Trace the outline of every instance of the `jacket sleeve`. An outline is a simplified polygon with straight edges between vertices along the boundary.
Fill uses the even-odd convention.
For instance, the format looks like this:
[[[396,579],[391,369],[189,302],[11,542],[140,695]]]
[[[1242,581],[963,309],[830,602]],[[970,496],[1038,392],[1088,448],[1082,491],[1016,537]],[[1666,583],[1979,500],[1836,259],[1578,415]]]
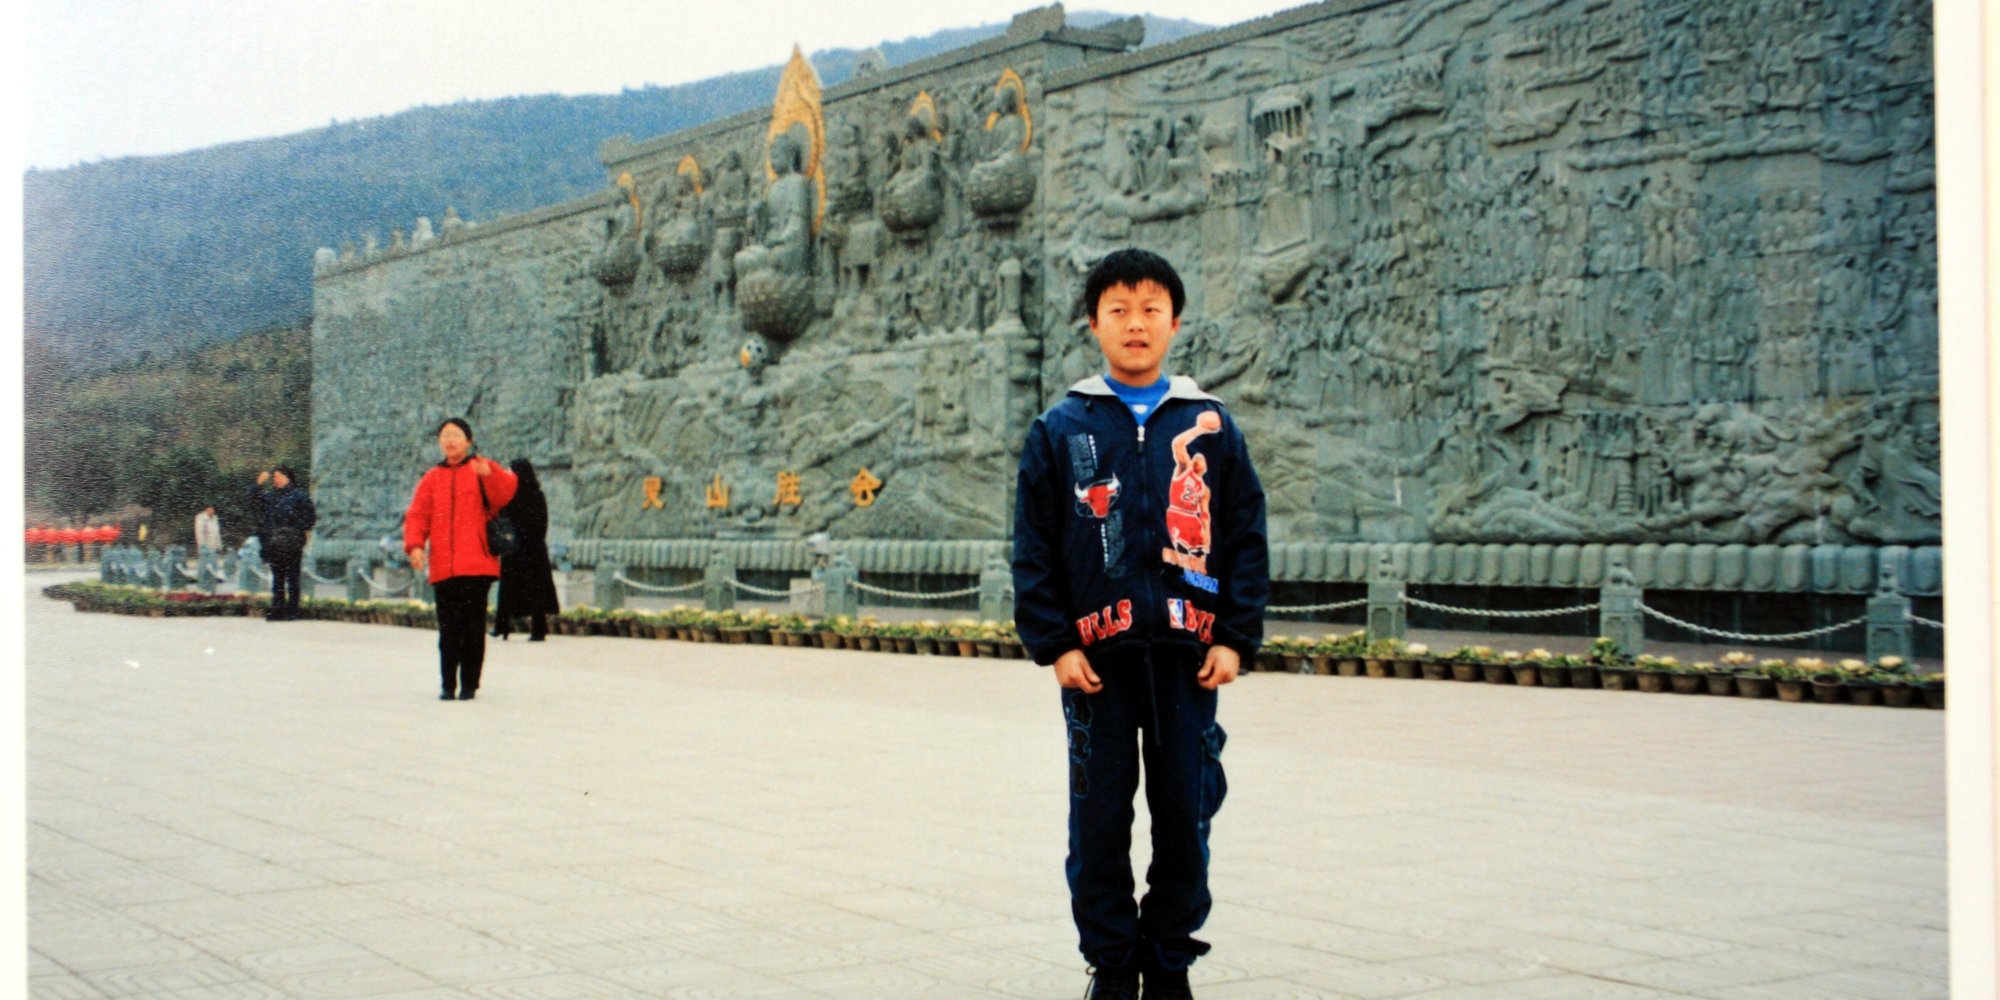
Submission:
[[[494,470],[486,476],[480,479],[480,484],[491,512],[497,513],[512,501],[518,489],[519,480],[515,474],[505,466],[496,462]]]
[[[1217,535],[1213,558],[1220,556],[1219,577],[1223,584],[1216,626],[1216,641],[1238,652],[1246,662],[1255,656],[1263,637],[1263,620],[1270,592],[1265,493],[1253,466],[1245,440],[1232,418],[1229,422],[1231,457],[1227,477],[1218,490]]]
[[[1036,663],[1047,666],[1071,649],[1080,648],[1066,615],[1069,593],[1061,547],[1064,509],[1061,502],[1052,445],[1045,423],[1040,418],[1031,425],[1021,455],[1018,474],[1013,541],[1012,574],[1015,593],[1015,624],[1023,645]]]
[[[252,484],[245,492],[245,505],[250,514],[253,524],[250,534],[261,539],[267,517],[267,495],[260,484]]]
[[[428,539],[432,501],[431,492],[427,487],[431,480],[428,471],[419,481],[403,520],[403,550],[406,554],[423,547]]]
[[[300,498],[299,506],[302,523],[301,528],[306,531],[310,531],[316,526],[317,518],[316,505],[310,497],[302,494]]]

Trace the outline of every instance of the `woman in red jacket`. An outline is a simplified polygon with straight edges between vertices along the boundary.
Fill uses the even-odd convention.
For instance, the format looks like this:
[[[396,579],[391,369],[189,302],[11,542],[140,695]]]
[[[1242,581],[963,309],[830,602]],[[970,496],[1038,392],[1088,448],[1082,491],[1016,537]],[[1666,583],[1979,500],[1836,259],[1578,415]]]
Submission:
[[[443,700],[472,700],[478,688],[483,661],[488,591],[500,574],[499,559],[488,549],[486,523],[514,497],[518,480],[511,471],[474,453],[472,431],[467,421],[453,416],[439,425],[436,437],[443,460],[423,474],[404,518],[404,547],[414,571],[425,572],[435,590]]]

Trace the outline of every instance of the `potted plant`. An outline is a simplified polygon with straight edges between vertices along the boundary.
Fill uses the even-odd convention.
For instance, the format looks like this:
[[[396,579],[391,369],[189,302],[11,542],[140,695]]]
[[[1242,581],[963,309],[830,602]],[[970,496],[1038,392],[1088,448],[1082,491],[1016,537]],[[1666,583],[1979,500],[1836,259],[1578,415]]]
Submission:
[[[1289,673],[1303,674],[1311,671],[1311,641],[1304,637],[1287,635],[1273,635],[1268,638],[1261,652],[1268,651],[1281,662],[1281,669]]]
[[[1363,664],[1366,675],[1373,678],[1387,678],[1391,676],[1393,669],[1392,663],[1401,656],[1404,645],[1402,640],[1392,637],[1385,637],[1368,643],[1364,650]]]
[[[1429,647],[1421,643],[1412,643],[1404,646],[1395,660],[1393,666],[1394,676],[1400,679],[1421,679],[1429,652]]]
[[[1441,656],[1427,655],[1421,661],[1422,674],[1425,679],[1432,680],[1451,680],[1453,676],[1453,667],[1450,653]]]
[[[1946,674],[1942,672],[1917,674],[1916,685],[1927,708],[1942,710],[1946,707]]]
[[[959,618],[951,621],[947,626],[947,633],[954,645],[959,656],[969,658],[977,655],[977,642],[978,622],[970,618]]]
[[[1901,656],[1887,655],[1877,659],[1873,666],[1873,676],[1879,686],[1883,703],[1890,707],[1909,707],[1917,701],[1918,690],[1908,669],[1907,662]]]
[[[1804,702],[1811,692],[1811,672],[1797,662],[1778,659],[1766,659],[1762,664],[1771,680],[1781,701],[1794,702]]]
[[[1671,686],[1675,693],[1692,695],[1705,693],[1708,689],[1708,677],[1717,669],[1715,663],[1708,661],[1700,661],[1690,664],[1680,665],[1669,670]]]
[[[1856,658],[1843,658],[1834,666],[1841,686],[1850,702],[1858,706],[1873,706],[1882,704],[1883,697],[1882,686],[1874,675],[1874,669],[1864,660]]]
[[[1493,648],[1484,646],[1462,646],[1449,655],[1453,679],[1462,682],[1475,682],[1483,680],[1483,665],[1486,660],[1494,656]]]
[[[1845,686],[1843,676],[1837,668],[1818,657],[1800,657],[1794,659],[1794,664],[1805,672],[1814,699],[1823,704],[1839,703]]]
[[[1541,686],[1546,671],[1542,668],[1555,656],[1549,649],[1537,647],[1520,656],[1509,664],[1513,677],[1513,683],[1519,686]]]
[[[1676,657],[1641,654],[1633,659],[1634,675],[1633,680],[1637,690],[1648,693],[1663,693],[1671,689],[1670,677],[1673,671],[1680,667],[1680,662]]]
[[[1587,655],[1587,662],[1597,670],[1600,686],[1608,690],[1633,690],[1632,679],[1635,673],[1630,660],[1615,640],[1604,636],[1595,638]]]

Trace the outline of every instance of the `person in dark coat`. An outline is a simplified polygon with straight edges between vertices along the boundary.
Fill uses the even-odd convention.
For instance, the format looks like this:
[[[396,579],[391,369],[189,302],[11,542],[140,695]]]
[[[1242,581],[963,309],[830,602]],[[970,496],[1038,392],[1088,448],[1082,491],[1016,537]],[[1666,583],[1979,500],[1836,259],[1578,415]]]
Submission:
[[[531,462],[517,458],[509,464],[519,483],[518,489],[506,512],[517,531],[518,546],[514,552],[502,558],[494,634],[504,640],[511,632],[516,619],[527,618],[530,624],[529,641],[545,641],[548,629],[548,617],[560,611],[546,539],[548,524],[547,502]]]
[[[258,523],[255,533],[272,576],[272,602],[265,618],[272,621],[290,621],[300,618],[299,609],[303,554],[316,520],[316,508],[310,497],[295,481],[295,475],[289,467],[279,466],[260,473],[246,495],[246,504]]]

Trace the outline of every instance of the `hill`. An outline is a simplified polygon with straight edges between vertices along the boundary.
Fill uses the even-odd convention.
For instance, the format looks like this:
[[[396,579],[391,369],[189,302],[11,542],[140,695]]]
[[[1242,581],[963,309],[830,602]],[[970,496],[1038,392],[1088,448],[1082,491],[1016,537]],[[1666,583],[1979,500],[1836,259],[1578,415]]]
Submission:
[[[30,522],[58,519],[128,521],[150,520],[160,543],[189,543],[192,516],[208,503],[218,507],[229,544],[237,543],[249,526],[240,499],[258,469],[288,463],[305,478],[310,460],[311,341],[309,328],[272,328],[207,346],[86,369],[31,342],[25,359],[24,466],[25,505]]]
[[[648,87],[610,95],[521,97],[430,107],[288,135],[159,157],[126,158],[24,175],[24,322],[33,351],[79,369],[100,368],[237,336],[248,330],[301,326],[310,320],[312,251],[454,208],[466,219],[489,219],[579,197],[605,186],[597,146],[612,135],[648,138],[767,105],[782,67],[776,65],[672,87]],[[892,64],[903,64],[997,36],[1004,24],[952,30],[877,46]],[[817,52],[811,58],[828,86],[849,79],[862,52],[842,49]],[[1147,44],[1158,44],[1210,29],[1194,22],[1147,18]],[[1110,14],[1075,13],[1069,22],[1086,27],[1112,19]]]

